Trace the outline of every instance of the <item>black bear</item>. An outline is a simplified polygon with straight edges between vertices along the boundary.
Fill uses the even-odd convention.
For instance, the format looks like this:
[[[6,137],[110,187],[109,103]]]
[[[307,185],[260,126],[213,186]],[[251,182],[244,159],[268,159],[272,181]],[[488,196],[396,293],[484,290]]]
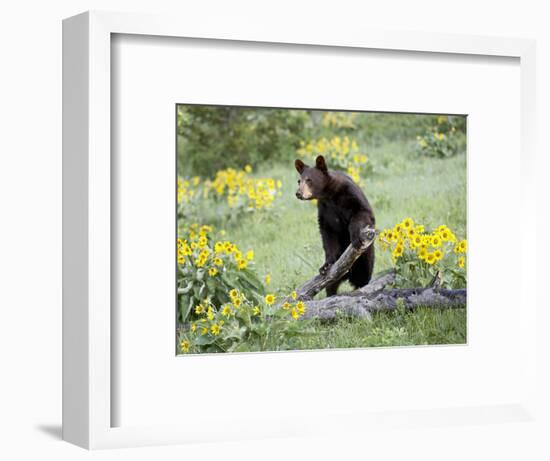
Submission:
[[[357,184],[348,176],[341,172],[328,170],[324,157],[318,156],[314,167],[309,167],[300,160],[295,160],[295,167],[300,175],[296,197],[301,200],[318,199],[318,222],[325,254],[325,262],[319,272],[324,275],[330,267],[341,255],[350,243],[356,248],[361,246],[360,230],[368,225],[374,227],[375,219],[373,211],[366,197]],[[370,281],[373,271],[375,252],[372,244],[356,261],[344,279],[349,279],[350,283],[356,288],[364,286]],[[327,297],[336,294],[341,280],[326,287]]]

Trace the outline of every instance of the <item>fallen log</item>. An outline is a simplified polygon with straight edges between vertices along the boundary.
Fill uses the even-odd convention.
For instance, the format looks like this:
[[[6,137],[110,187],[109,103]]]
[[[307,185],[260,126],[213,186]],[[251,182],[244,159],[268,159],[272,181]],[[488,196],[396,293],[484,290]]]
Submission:
[[[356,290],[357,293],[368,295],[375,293],[384,289],[387,285],[391,285],[395,282],[396,276],[395,272],[391,272],[387,273],[376,276],[366,285]]]
[[[429,287],[429,288],[395,289],[380,290],[364,294],[360,290],[319,300],[305,301],[306,311],[304,318],[316,317],[325,320],[332,320],[338,315],[342,315],[363,318],[369,318],[371,313],[383,311],[392,311],[401,307],[406,310],[411,310],[419,307],[434,308],[458,308],[465,307],[467,298],[466,289],[438,289]]]

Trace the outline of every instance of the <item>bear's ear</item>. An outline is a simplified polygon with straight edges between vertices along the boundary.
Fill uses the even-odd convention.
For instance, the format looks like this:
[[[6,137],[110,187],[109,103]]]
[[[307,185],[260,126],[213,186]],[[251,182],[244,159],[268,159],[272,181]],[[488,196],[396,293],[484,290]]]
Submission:
[[[296,159],[295,162],[295,167],[299,174],[303,174],[302,173],[305,169],[307,166],[304,162],[299,159]]]
[[[324,158],[322,155],[319,155],[316,159],[316,168],[320,170],[324,173],[328,173],[328,169]]]

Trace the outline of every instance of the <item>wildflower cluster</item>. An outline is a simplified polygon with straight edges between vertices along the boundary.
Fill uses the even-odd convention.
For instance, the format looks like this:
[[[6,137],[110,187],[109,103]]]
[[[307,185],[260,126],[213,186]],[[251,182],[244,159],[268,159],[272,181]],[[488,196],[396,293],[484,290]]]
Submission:
[[[269,209],[277,197],[282,195],[282,181],[271,178],[254,178],[250,176],[253,168],[247,164],[243,170],[238,170],[231,168],[218,171],[214,179],[205,181],[205,195],[207,198],[212,191],[217,198],[224,197],[230,208],[242,208],[248,211]]]
[[[251,248],[244,252],[233,242],[224,239],[225,235],[224,230],[214,234],[213,226],[206,225],[198,226],[195,222],[177,239],[178,285],[180,319],[183,323],[193,314],[192,307],[203,298],[218,304],[226,301],[226,292],[229,287],[234,285],[246,290],[256,296],[261,296],[264,288],[253,270],[254,260],[254,252]]]
[[[368,162],[368,157],[360,151],[357,140],[344,136],[343,138],[338,136],[329,139],[324,137],[317,140],[307,142],[301,141],[300,147],[297,151],[298,155],[314,160],[318,155],[323,155],[331,167],[343,170],[358,184],[361,180],[361,175],[367,171],[369,167]]]
[[[199,188],[201,181],[201,177],[196,176],[189,179],[178,177],[177,202],[180,203],[188,203],[194,199],[198,197],[199,192]]]
[[[464,137],[462,131],[463,117],[456,117],[441,115],[436,118],[436,124],[430,127],[422,136],[417,136],[417,150],[420,154],[435,157],[445,158],[456,154],[461,148],[464,141]]]
[[[207,207],[212,214],[211,219],[228,216],[235,218],[242,212],[251,212],[271,209],[275,200],[282,195],[282,181],[271,178],[255,178],[251,176],[252,167],[248,165],[242,170],[231,168],[218,171],[213,179],[202,179],[197,176],[190,178],[178,177],[177,185],[178,219],[188,221],[194,221],[204,217],[206,201],[209,200]]]
[[[339,112],[323,112],[322,125],[324,128],[337,129],[355,129],[356,127],[354,123],[357,113]]]
[[[306,306],[302,301],[292,302],[286,302],[281,305],[275,305],[276,298],[275,294],[268,293],[263,298],[252,300],[237,288],[233,288],[226,293],[227,301],[223,303],[216,305],[208,298],[195,305],[193,310],[195,317],[184,329],[180,329],[179,336],[179,353],[206,352],[227,352],[242,351],[252,346],[252,350],[273,350],[272,341],[276,340],[278,347],[283,349],[291,346],[291,339],[308,326],[306,322],[295,322],[306,313]],[[296,294],[291,298],[295,301]]]
[[[410,218],[406,218],[401,222],[397,223],[393,228],[384,229],[379,236],[379,242],[383,251],[391,251],[391,257],[398,273],[402,278],[402,282],[408,283],[412,286],[425,286],[435,275],[439,270],[443,275],[443,286],[454,286],[465,284],[465,256],[467,249],[467,241],[458,239],[451,229],[445,225],[441,225],[429,232],[426,231],[423,225],[417,224]]]
[[[215,242],[210,234],[213,230],[212,226],[206,225],[200,226],[196,223],[191,225],[186,238],[177,238],[178,252],[178,264],[185,264],[187,261],[197,267],[207,267],[209,271],[209,276],[216,276],[219,268],[225,266],[229,263],[234,263],[239,270],[245,269],[250,261],[254,260],[254,252],[250,249],[244,255],[236,244],[226,240],[216,240]],[[220,231],[219,236],[225,235],[225,231]]]

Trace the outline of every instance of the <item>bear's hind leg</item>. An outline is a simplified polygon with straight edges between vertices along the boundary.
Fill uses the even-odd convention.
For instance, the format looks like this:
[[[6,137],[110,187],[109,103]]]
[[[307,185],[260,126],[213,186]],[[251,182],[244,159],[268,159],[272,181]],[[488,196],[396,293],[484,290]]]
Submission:
[[[330,283],[332,284],[327,285],[326,290],[326,296],[329,297],[333,296],[337,294],[338,288],[341,282],[342,281],[338,281],[334,282]]]
[[[362,287],[368,284],[371,279],[373,271],[374,263],[374,248],[372,245],[368,247],[365,253],[359,257],[353,265],[349,273],[349,280],[352,285],[357,289]]]

